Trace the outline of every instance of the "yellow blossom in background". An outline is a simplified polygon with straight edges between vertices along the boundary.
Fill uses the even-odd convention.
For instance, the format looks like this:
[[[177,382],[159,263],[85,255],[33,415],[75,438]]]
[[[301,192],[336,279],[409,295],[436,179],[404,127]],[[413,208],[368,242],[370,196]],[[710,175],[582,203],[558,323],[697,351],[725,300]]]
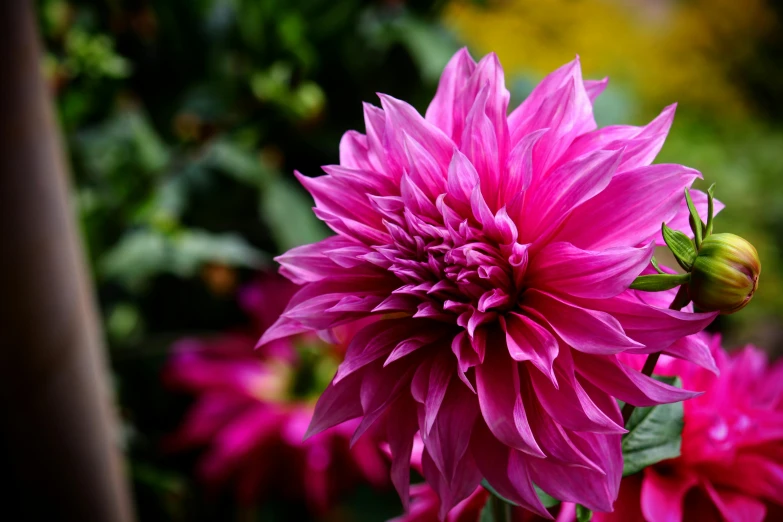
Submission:
[[[747,113],[748,105],[735,66],[754,52],[754,46],[761,36],[775,28],[774,19],[764,0],[696,0],[688,2],[641,0],[522,0],[490,1],[485,4],[461,0],[450,4],[445,13],[445,22],[479,52],[496,51],[509,72],[524,72],[540,75],[572,59],[575,53],[582,55],[585,74],[591,77],[610,75],[613,81],[629,86],[638,95],[645,113],[677,100],[687,107],[710,112],[717,110],[723,116],[741,117]]]

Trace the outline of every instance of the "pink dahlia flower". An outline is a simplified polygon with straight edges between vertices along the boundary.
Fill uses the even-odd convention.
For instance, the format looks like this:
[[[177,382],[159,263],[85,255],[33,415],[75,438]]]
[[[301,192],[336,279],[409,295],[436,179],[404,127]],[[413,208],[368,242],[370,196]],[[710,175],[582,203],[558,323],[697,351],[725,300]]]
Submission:
[[[188,339],[177,342],[163,375],[167,385],[195,394],[196,400],[178,431],[167,442],[168,449],[175,450],[208,447],[198,465],[198,474],[212,490],[232,484],[240,503],[253,504],[274,491],[291,500],[304,499],[312,513],[323,513],[333,505],[337,497],[362,480],[383,487],[388,481],[388,466],[375,441],[368,437],[349,447],[350,438],[359,421],[335,427],[304,441],[304,434],[313,414],[314,400],[319,390],[297,389],[305,364],[316,375],[331,363],[323,342],[311,336],[281,339],[263,352],[253,351],[254,342],[263,331],[256,328],[271,324],[294,287],[283,280],[271,278],[247,288],[241,294],[241,302],[252,315],[254,327],[248,332],[234,332],[210,340]],[[296,346],[320,344],[320,358],[314,362],[301,359]]]
[[[315,198],[315,213],[338,234],[279,256],[282,274],[302,286],[276,324],[260,339],[260,346],[295,333],[326,330],[369,317],[380,318],[357,332],[335,377],[319,400],[309,431],[311,435],[350,419],[362,418],[355,438],[376,422],[385,424],[393,459],[392,479],[407,507],[411,442],[417,431],[424,441],[423,474],[441,499],[441,516],[473,492],[483,478],[506,497],[546,517],[532,484],[560,499],[579,502],[595,510],[610,511],[620,483],[622,422],[615,398],[641,406],[690,398],[693,394],[656,382],[617,361],[616,354],[662,352],[711,365],[711,357],[680,339],[703,329],[715,316],[668,310],[647,302],[648,296],[627,290],[630,283],[648,266],[663,221],[686,222],[683,190],[700,174],[681,165],[650,165],[662,145],[674,116],[672,106],[645,127],[617,126],[596,129],[591,102],[603,89],[606,81],[582,81],[578,59],[547,76],[521,105],[508,114],[509,95],[498,59],[493,53],[476,63],[464,49],[451,58],[425,116],[403,101],[380,94],[382,108],[365,105],[366,135],[349,130],[340,143],[340,165],[326,166],[322,178],[297,177]]]
[[[599,521],[618,521],[679,522],[683,520],[757,522],[764,520],[780,520],[783,513],[783,361],[769,366],[765,354],[751,345],[729,356],[720,347],[720,336],[714,336],[709,342],[720,373],[719,377],[702,369],[670,360],[662,361],[656,372],[680,376],[684,386],[705,390],[705,394],[685,403],[681,456],[647,468],[644,473],[624,479],[614,514],[598,516]]]

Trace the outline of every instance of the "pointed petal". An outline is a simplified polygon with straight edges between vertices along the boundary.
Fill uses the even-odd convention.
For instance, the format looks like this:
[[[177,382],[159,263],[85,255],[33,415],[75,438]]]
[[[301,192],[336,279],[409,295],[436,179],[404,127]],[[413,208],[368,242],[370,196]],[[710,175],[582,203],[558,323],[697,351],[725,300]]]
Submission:
[[[452,362],[448,353],[442,353],[439,357],[435,358],[430,369],[429,382],[429,387],[425,402],[425,425],[424,430],[428,435],[431,430],[445,396],[450,382],[453,369]]]
[[[331,382],[317,400],[312,419],[305,435],[306,439],[342,422],[361,416],[363,411],[359,396],[363,375],[359,373],[354,373],[337,384]]]
[[[366,136],[354,130],[349,130],[342,137],[339,146],[339,150],[340,164],[345,167],[362,170],[372,170],[373,167],[369,159],[368,150],[368,142]]]
[[[446,66],[441,76],[437,91],[426,112],[426,119],[438,127],[448,136],[455,138],[462,135],[462,126],[466,116],[468,108],[463,106],[460,99],[460,94],[477,65],[466,48],[462,48],[454,55]]]
[[[530,286],[559,294],[600,299],[611,298],[625,291],[648,264],[653,254],[654,244],[639,248],[618,247],[600,251],[590,251],[582,250],[569,243],[557,242],[548,244],[530,260],[527,275]]]
[[[478,422],[474,428],[470,446],[471,452],[483,476],[492,487],[507,499],[551,520],[551,515],[544,509],[538,497],[530,498],[525,487],[520,491],[515,483],[521,482],[520,477],[516,475],[513,483],[510,476],[510,455],[511,449],[497,440],[483,422]],[[543,459],[535,459],[536,463]]]
[[[520,396],[518,364],[500,349],[487,351],[483,364],[476,367],[476,378],[479,403],[484,420],[491,431],[503,444],[537,456],[544,456],[533,435],[524,413],[524,407],[521,400],[517,400]]]
[[[391,475],[391,480],[401,499],[404,508],[407,512],[409,506],[410,468],[411,455],[414,435],[418,430],[418,423],[415,415],[412,415],[416,408],[415,404],[408,395],[404,394],[389,408],[389,413],[387,421],[387,437],[392,458]]]
[[[594,103],[596,98],[603,92],[608,84],[609,79],[610,78],[606,77],[600,80],[584,80],[584,84],[585,90],[591,102]]]
[[[335,384],[360,369],[382,357],[387,356],[399,342],[412,334],[416,328],[408,318],[402,319],[386,319],[367,325],[356,333],[348,346],[345,358],[339,367],[333,381]]]
[[[603,191],[611,180],[621,156],[621,152],[606,152],[600,151],[565,165],[555,170],[539,184],[530,188],[527,195],[520,220],[526,226],[521,230],[520,243],[544,242],[568,216],[578,206]]]
[[[579,434],[575,436],[581,446],[586,449],[592,449],[596,455],[605,455],[606,475],[585,468],[564,466],[545,459],[530,461],[530,471],[533,482],[550,495],[562,500],[579,503],[595,511],[610,511],[618,493],[622,469],[622,456],[619,435],[609,435],[587,434],[591,439],[588,445]]]
[[[658,164],[617,174],[612,179],[606,189],[573,211],[553,240],[567,241],[580,248],[598,250],[614,247],[646,245],[652,239],[660,235],[661,223],[670,220],[684,199],[683,189],[700,175],[697,171],[678,165]],[[590,227],[585,227],[584,223],[591,223]],[[650,198],[651,193],[655,193],[655,198]]]
[[[452,382],[449,386],[442,405],[430,432],[426,433],[420,429],[424,445],[434,462],[446,481],[451,482],[459,475],[458,468],[466,454],[474,425],[479,413],[475,397],[460,383]]]
[[[627,149],[616,172],[620,173],[649,165],[662,147],[672,123],[676,105],[671,105],[663,110],[661,114],[645,127],[621,126],[609,126],[586,133],[576,138],[561,159],[559,165],[571,161],[583,155],[599,150],[616,150]]]
[[[447,165],[451,158],[454,147],[452,140],[439,129],[427,121],[410,105],[387,95],[379,94],[386,118],[386,136],[387,157],[398,180],[405,168],[410,167],[405,149],[405,134],[420,144],[426,144],[426,149],[439,164]]]
[[[558,336],[575,349],[586,353],[605,354],[613,354],[634,348],[643,348],[643,345],[629,338],[618,320],[608,313],[574,305],[544,292],[537,290],[529,290],[524,294],[522,310],[534,316],[540,315]]]
[[[654,307],[643,302],[635,296],[635,291],[630,291],[612,299],[600,300],[575,300],[578,304],[608,313],[618,321],[627,336],[644,345],[645,349],[635,353],[647,353],[668,349],[674,353],[676,348],[671,345],[682,337],[697,333],[703,330],[715,319],[717,313],[698,313],[679,311]]]
[[[636,406],[653,406],[658,404],[678,402],[692,398],[702,394],[698,392],[690,392],[658,381],[620,363],[612,356],[604,356],[574,353],[575,365],[579,374],[597,387],[613,397]]]
[[[509,312],[500,322],[506,334],[506,342],[511,358],[520,362],[529,361],[539,370],[550,378],[556,384],[553,363],[559,352],[558,342],[548,330],[524,315]]]
[[[577,380],[574,374],[574,368],[569,352],[563,350],[555,362],[555,367],[558,384],[557,389],[551,381],[538,372],[532,371],[527,371],[529,379],[542,407],[552,419],[566,429],[577,431],[590,431],[598,433],[622,433],[626,431],[617,420],[608,415],[591,397]]]

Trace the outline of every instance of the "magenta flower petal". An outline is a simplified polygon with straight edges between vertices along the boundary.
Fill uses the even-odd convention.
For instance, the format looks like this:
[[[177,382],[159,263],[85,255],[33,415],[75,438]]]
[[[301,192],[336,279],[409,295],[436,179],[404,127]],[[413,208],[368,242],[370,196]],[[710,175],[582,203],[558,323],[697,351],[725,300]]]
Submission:
[[[619,504],[640,506],[646,520],[653,522],[680,521],[695,519],[718,522],[724,520],[762,521],[776,519],[773,510],[783,505],[783,387],[780,383],[783,367],[780,362],[770,366],[764,353],[751,346],[729,355],[720,348],[720,336],[699,336],[711,348],[716,364],[715,373],[708,368],[698,368],[677,359],[662,357],[656,372],[680,376],[685,388],[706,390],[704,394],[684,403],[684,425],[680,457],[662,462],[646,469],[640,491],[626,487]],[[631,361],[631,356],[623,356]]]
[[[569,295],[577,297],[610,298],[624,292],[649,263],[653,253],[653,244],[640,248],[618,247],[596,252],[582,250],[569,243],[557,242],[548,244],[528,267],[528,280],[530,284],[552,293]]]
[[[555,333],[573,348],[587,353],[612,354],[643,346],[626,335],[620,323],[613,315],[600,311],[587,309],[574,305],[554,296],[538,290],[530,290],[525,293],[523,311],[527,308],[534,312],[541,314]]]
[[[660,475],[652,469],[647,469],[644,474],[645,478],[642,486],[641,499],[641,505],[645,518],[653,522],[675,522],[682,521],[683,513],[682,505],[685,496],[689,489],[697,484],[697,480],[695,476],[688,479],[674,479]]]
[[[501,323],[506,335],[506,342],[511,358],[519,362],[530,361],[533,366],[550,378],[556,387],[557,381],[554,371],[554,361],[559,352],[559,346],[557,340],[548,330],[525,315],[510,312]]]
[[[661,164],[642,167],[615,175],[605,190],[576,209],[568,218],[553,240],[568,241],[583,249],[594,250],[631,245],[639,247],[660,236],[661,222],[670,222],[680,207],[680,201],[684,188],[690,185],[700,175],[697,171],[678,165]],[[668,196],[650,200],[649,193],[665,194]],[[590,222],[589,228],[583,225]],[[618,200],[623,203],[614,205]],[[644,238],[637,244],[638,238]],[[612,210],[606,211],[610,205]]]
[[[580,375],[605,392],[625,402],[638,406],[651,406],[662,403],[675,402],[686,400],[701,394],[700,392],[692,392],[671,386],[646,376],[635,370],[610,357],[604,356],[574,353],[575,362]]]
[[[763,502],[759,499],[736,493],[729,490],[719,489],[708,483],[704,487],[711,500],[712,500],[722,516],[727,520],[732,520],[752,522],[760,522],[764,519],[766,512],[766,507]]]
[[[506,354],[492,350],[485,358],[484,363],[477,367],[476,372],[478,399],[483,417],[490,431],[504,444],[518,450],[540,457],[544,456],[534,437],[526,415],[524,405],[519,394],[520,385],[518,363],[514,361]]]
[[[551,518],[538,497],[530,488],[530,482],[526,484],[524,479],[520,480],[519,474],[521,470],[510,473],[512,453],[519,453],[498,441],[484,424],[479,424],[474,428],[471,443],[473,455],[482,474],[502,496],[526,508],[547,518]],[[513,464],[528,466],[523,462],[519,461],[517,456]]]
[[[604,457],[598,462],[605,471],[601,473],[581,467],[564,467],[545,459],[540,461],[530,462],[531,478],[537,485],[557,498],[566,501],[577,501],[588,508],[599,511],[610,511],[619,489],[619,475],[622,469],[622,455],[619,447],[620,435],[608,437],[597,437],[593,435],[587,441],[578,435],[575,439],[584,449],[589,448],[598,456]]]
[[[617,362],[618,355],[661,351],[710,367],[712,357],[703,345],[682,339],[703,329],[715,315],[666,311],[671,295],[649,298],[627,288],[637,276],[650,270],[649,262],[661,222],[679,218],[685,189],[700,174],[680,165],[650,165],[668,133],[674,113],[672,106],[644,127],[617,126],[597,130],[592,103],[607,83],[583,80],[578,59],[549,74],[520,106],[508,111],[509,95],[500,63],[493,53],[476,62],[462,49],[449,61],[425,117],[404,101],[380,94],[381,108],[364,105],[365,134],[349,131],[340,143],[340,165],[324,167],[325,177],[299,179],[315,198],[315,212],[338,236],[280,256],[281,272],[303,285],[279,321],[261,338],[261,344],[298,332],[326,330],[358,321],[375,320],[355,337],[334,380],[317,405],[310,432],[316,432],[353,417],[360,417],[354,441],[373,424],[386,424],[395,485],[407,504],[405,469],[411,448],[405,441],[418,431],[424,446],[422,471],[441,501],[440,516],[472,494],[482,476],[500,492],[545,516],[532,485],[598,509],[610,509],[620,483],[619,434],[624,432],[616,401],[620,397],[643,405],[680,400],[691,395],[656,383]]]
[[[606,77],[601,80],[585,80],[584,83],[585,91],[586,91],[591,102],[594,102],[597,97],[603,92],[608,84],[608,77]]]

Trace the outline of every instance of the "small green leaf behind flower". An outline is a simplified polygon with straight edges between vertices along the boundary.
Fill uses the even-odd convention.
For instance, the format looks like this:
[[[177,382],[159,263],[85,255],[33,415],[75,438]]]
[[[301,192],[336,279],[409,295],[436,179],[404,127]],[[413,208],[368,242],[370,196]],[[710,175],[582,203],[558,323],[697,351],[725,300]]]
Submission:
[[[664,460],[675,458],[680,455],[681,437],[683,426],[683,404],[679,402],[651,407],[644,407],[636,408],[628,420],[625,427],[629,432],[623,436],[622,444],[623,460],[623,476],[631,475],[640,471],[646,467]],[[653,376],[657,380],[674,386],[681,387],[681,381],[675,377]]]
[[[576,504],[576,518],[577,522],[589,522],[593,516],[593,512],[589,509],[585,507],[580,504]]]

